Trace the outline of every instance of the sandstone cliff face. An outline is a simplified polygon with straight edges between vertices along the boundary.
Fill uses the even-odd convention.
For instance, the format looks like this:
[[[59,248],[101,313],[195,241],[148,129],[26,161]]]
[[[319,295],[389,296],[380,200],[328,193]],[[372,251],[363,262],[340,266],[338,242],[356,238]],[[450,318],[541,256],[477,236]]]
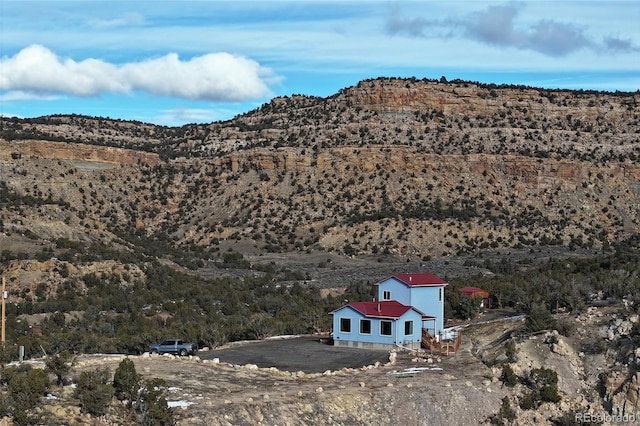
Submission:
[[[347,167],[366,173],[379,169],[402,171],[409,173],[418,173],[425,170],[449,170],[455,177],[460,173],[485,176],[489,173],[510,178],[521,178],[526,182],[535,186],[544,187],[546,181],[557,179],[574,184],[579,184],[599,173],[606,173],[608,179],[623,181],[634,181],[640,179],[640,165],[633,163],[613,163],[602,166],[574,160],[554,159],[543,160],[524,156],[504,156],[488,154],[444,155],[421,153],[406,147],[377,148],[373,147],[352,147],[350,148],[338,148],[315,155],[304,153],[299,149],[290,149],[284,148],[276,150],[261,148],[211,159],[208,164],[216,170],[238,172],[246,170],[287,172],[313,169],[317,172],[334,171],[343,171]],[[452,175],[443,173],[445,178]]]
[[[160,159],[157,154],[138,151],[134,150],[103,146],[96,146],[74,143],[44,141],[28,140],[17,142],[9,142],[0,140],[0,155],[5,157],[14,156],[24,156],[54,160],[71,160],[128,165],[133,165],[140,164],[153,166],[160,164]]]
[[[493,86],[480,86],[472,83],[460,82],[445,83],[430,81],[416,81],[408,82],[400,80],[377,79],[359,83],[357,87],[346,91],[354,106],[381,112],[419,112],[434,109],[448,115],[462,115],[472,118],[485,115],[492,115],[510,109],[533,116],[547,115],[551,117],[569,113],[577,118],[589,120],[605,115],[616,124],[631,110],[637,109],[640,104],[640,95],[631,93],[618,96],[606,95],[596,97],[588,93],[557,90],[553,91],[533,88]]]

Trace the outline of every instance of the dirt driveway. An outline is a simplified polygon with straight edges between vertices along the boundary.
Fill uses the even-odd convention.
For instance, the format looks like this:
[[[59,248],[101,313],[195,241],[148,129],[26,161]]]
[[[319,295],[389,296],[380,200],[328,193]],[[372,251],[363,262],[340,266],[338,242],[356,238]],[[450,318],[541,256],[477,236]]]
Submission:
[[[386,363],[389,359],[389,351],[337,347],[321,342],[318,336],[302,336],[283,339],[271,339],[234,345],[230,347],[217,349],[210,351],[199,352],[198,356],[202,359],[211,359],[218,358],[222,362],[239,365],[252,364],[265,368],[270,367],[275,367],[283,371],[302,371],[306,373],[321,373],[327,370],[339,370],[343,368],[359,368],[363,366],[375,364],[375,362]]]

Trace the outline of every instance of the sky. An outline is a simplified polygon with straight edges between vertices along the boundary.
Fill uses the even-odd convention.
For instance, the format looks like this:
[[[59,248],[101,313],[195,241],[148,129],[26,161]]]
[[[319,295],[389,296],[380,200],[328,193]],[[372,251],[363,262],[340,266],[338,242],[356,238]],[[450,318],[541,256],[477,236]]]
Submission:
[[[391,77],[442,78],[549,88],[628,92],[640,90],[640,1],[556,1],[393,1],[304,0],[166,1],[148,0],[72,1],[0,0],[0,115],[26,118],[55,114],[78,114],[140,121],[171,126],[227,120],[258,107],[276,97],[297,94],[326,97],[368,78]]]

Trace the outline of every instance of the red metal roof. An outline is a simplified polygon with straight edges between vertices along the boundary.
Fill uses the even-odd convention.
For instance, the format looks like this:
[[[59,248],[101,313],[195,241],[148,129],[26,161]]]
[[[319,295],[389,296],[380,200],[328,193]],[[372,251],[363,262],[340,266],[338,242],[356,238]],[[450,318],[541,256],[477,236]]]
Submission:
[[[428,273],[405,273],[392,276],[392,277],[397,279],[409,286],[420,286],[443,285],[447,285],[447,283],[440,278],[432,274]]]
[[[477,295],[485,298],[489,297],[489,292],[483,289],[475,287],[464,287],[457,290],[460,292],[465,294],[466,295],[471,296],[475,296]]]
[[[394,300],[388,300],[390,301],[368,302],[353,302],[346,305],[368,317],[400,318],[400,317],[413,308],[402,304]]]

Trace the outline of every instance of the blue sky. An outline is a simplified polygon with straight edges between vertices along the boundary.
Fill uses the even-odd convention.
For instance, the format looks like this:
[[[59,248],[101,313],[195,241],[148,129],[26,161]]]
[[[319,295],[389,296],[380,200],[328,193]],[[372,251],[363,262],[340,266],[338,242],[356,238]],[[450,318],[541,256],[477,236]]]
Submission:
[[[499,84],[518,84],[549,88],[632,91],[640,90],[640,1],[533,1],[499,2],[473,1],[270,1],[64,1],[0,0],[0,115],[28,117],[72,113],[134,120],[169,125],[225,120],[255,108],[277,96],[297,94],[329,96],[364,79],[382,77],[453,78]]]

